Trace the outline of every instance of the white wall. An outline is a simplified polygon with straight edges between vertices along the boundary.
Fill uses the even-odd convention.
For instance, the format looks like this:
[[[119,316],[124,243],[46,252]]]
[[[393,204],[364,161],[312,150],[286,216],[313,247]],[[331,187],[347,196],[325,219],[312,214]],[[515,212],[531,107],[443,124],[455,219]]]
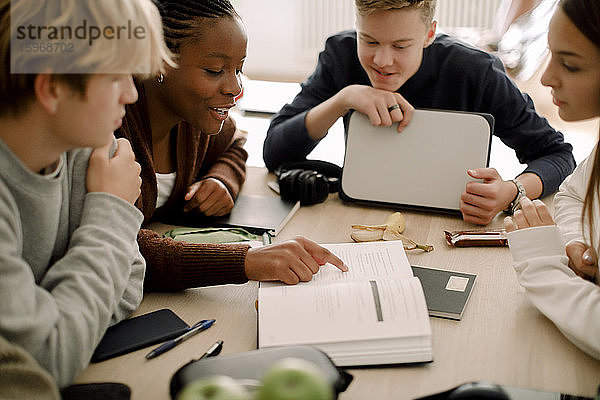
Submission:
[[[336,32],[354,27],[354,0],[232,0],[245,23],[249,37],[248,54],[244,72],[252,79],[293,81],[301,82],[313,71],[319,53],[323,47],[325,38]],[[481,28],[490,28],[497,9],[502,0],[439,0],[437,18],[440,22],[440,28],[448,27],[467,26]]]
[[[246,26],[249,39],[248,48],[248,54],[244,69],[246,75],[254,79],[289,81],[302,81],[315,66],[317,53],[310,59],[301,59],[296,51],[299,42],[298,27],[299,22],[296,1],[286,0],[238,0],[235,4],[239,13],[242,17]]]

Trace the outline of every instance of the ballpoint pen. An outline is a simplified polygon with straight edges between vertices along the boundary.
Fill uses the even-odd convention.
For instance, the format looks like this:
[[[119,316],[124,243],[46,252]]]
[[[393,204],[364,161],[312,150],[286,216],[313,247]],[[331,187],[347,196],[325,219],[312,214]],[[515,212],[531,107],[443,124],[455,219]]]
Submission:
[[[217,356],[221,351],[223,346],[223,340],[219,340],[216,342],[204,352],[200,358],[192,359],[181,367],[182,368],[198,361],[205,358]]]
[[[191,326],[187,332],[176,338],[168,341],[156,348],[151,351],[146,355],[146,359],[151,359],[158,356],[171,349],[180,343],[184,341],[190,337],[202,331],[207,329],[213,325],[216,319],[211,319],[209,320],[202,320]]]
[[[223,344],[223,340],[219,340],[213,344],[198,360],[203,359],[208,357],[212,357],[217,355],[221,352]]]

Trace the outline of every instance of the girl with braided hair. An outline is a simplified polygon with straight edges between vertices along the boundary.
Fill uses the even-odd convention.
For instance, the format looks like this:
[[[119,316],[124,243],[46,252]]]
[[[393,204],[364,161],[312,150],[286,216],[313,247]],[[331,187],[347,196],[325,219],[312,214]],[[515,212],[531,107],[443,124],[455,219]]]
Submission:
[[[137,205],[144,214],[145,222],[181,220],[181,213],[198,212],[210,216],[220,216],[230,212],[245,178],[245,162],[248,156],[243,147],[245,138],[228,114],[241,90],[240,76],[246,55],[247,37],[241,20],[229,0],[161,0],[156,2],[162,17],[166,43],[175,56],[177,67],[166,67],[165,73],[137,83],[139,102],[129,106],[121,129],[117,134],[130,140],[142,169],[142,190]],[[249,280],[278,280],[291,284],[310,280],[319,267],[329,262],[345,270],[344,263],[328,251],[310,240],[300,237],[293,240],[256,249],[237,244],[202,244],[179,242],[165,238],[148,229],[142,229],[137,237],[140,249],[147,262],[145,290],[179,290],[191,287],[245,282]]]
[[[600,244],[598,236],[600,228],[598,196],[600,177],[600,148],[598,144],[590,156],[580,164],[561,186],[555,198],[555,214],[553,219],[544,203],[538,200],[522,199],[522,209],[504,222],[519,281],[536,307],[544,314],[576,345],[595,358],[600,359],[600,293],[597,254]],[[552,89],[553,102],[558,107],[560,117],[567,122],[600,117],[600,3],[596,0],[561,0],[550,24],[548,39],[551,59],[542,77],[542,83]]]

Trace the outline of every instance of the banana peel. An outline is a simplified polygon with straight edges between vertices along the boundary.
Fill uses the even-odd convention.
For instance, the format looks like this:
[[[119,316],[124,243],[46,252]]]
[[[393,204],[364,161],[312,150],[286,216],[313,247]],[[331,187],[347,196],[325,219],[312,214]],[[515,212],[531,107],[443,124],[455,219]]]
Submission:
[[[398,239],[398,236],[402,234],[405,230],[406,224],[403,214],[399,212],[395,212],[388,217],[385,222],[386,228],[384,231],[383,240],[394,240]]]
[[[351,233],[351,238],[356,242],[363,242],[383,240],[383,237],[385,228],[379,228],[379,226],[356,225],[352,225],[352,229],[355,229]]]
[[[427,252],[433,251],[433,246],[429,245],[422,245],[415,242],[402,234],[407,226],[403,215],[399,212],[395,212],[387,218],[385,224],[379,225],[365,225],[355,224],[351,226],[353,230],[350,236],[355,242],[359,242],[383,240],[402,240],[405,250],[420,249]]]

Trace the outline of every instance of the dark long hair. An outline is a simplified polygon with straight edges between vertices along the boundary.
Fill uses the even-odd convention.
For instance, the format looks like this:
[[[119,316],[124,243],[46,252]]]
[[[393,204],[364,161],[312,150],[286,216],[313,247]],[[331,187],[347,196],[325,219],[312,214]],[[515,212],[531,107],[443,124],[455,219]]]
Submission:
[[[559,6],[575,26],[600,50],[600,0],[561,0]],[[590,245],[595,248],[596,240],[594,231],[593,216],[594,204],[598,201],[600,182],[600,138],[594,154],[593,166],[584,201],[582,216],[582,226],[587,221],[589,227]],[[600,116],[600,109],[598,113]]]
[[[200,32],[201,20],[205,18],[221,18],[225,17],[234,18],[240,18],[238,14],[229,0],[154,0],[160,12],[162,18],[165,40],[170,50],[175,53],[179,53],[179,49],[181,45],[189,41],[193,41]]]

